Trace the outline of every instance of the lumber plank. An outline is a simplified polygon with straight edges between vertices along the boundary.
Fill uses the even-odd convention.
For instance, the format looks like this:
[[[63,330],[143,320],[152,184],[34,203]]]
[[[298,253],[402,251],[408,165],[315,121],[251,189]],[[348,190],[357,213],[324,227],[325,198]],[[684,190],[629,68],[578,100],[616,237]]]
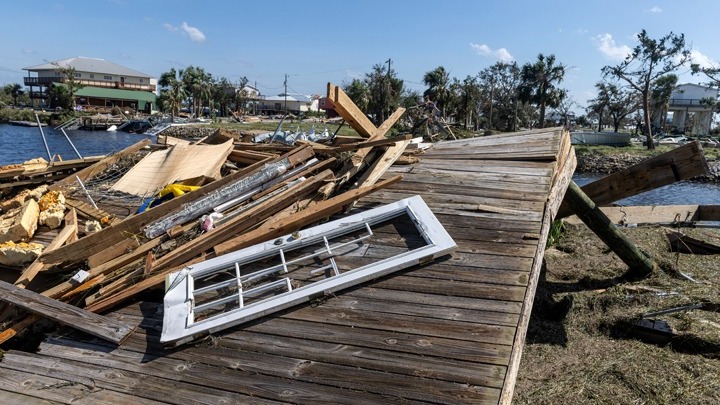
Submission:
[[[147,399],[171,404],[184,405],[191,403],[234,403],[265,404],[274,402],[238,393],[242,386],[249,383],[246,378],[240,379],[242,373],[232,373],[238,377],[238,388],[232,391],[219,389],[213,387],[220,384],[220,379],[227,380],[228,372],[215,368],[210,370],[204,368],[205,376],[194,377],[186,371],[194,367],[189,363],[174,363],[171,367],[167,363],[155,367],[155,361],[145,363],[120,359],[101,365],[93,363],[98,361],[89,356],[82,360],[71,360],[14,351],[4,355],[3,364],[4,369],[24,371],[95,387],[100,389],[128,394],[142,402]],[[163,377],[157,377],[144,370],[153,370]],[[218,381],[215,385],[209,380],[215,377]],[[132,352],[118,352],[119,356]],[[184,377],[192,381],[186,382],[180,379]],[[92,353],[102,355],[101,351]],[[223,384],[226,388],[229,384]]]
[[[63,324],[86,332],[119,345],[133,331],[130,326],[89,312],[76,307],[15,286],[6,282],[0,281],[0,299],[31,312],[39,314]]]
[[[20,288],[26,288],[39,272],[45,267],[45,263],[39,258],[37,258],[23,271],[20,277],[13,283]],[[44,251],[53,251],[61,246],[74,235],[77,235],[77,221],[69,224],[66,220],[66,224],[58,234],[47,246]]]
[[[140,240],[136,237],[130,237],[113,245],[108,248],[88,257],[87,262],[89,268],[95,268],[107,262],[133,250],[140,246]]]
[[[640,224],[659,224],[690,223],[695,221],[702,220],[702,210],[709,206],[695,205],[656,205],[652,206],[629,206],[607,207],[600,207],[600,210],[609,218],[611,222],[617,225]],[[583,223],[576,215],[572,215],[563,219],[569,224],[578,225]]]
[[[404,151],[411,140],[410,138],[396,142],[385,150],[385,152],[376,159],[365,172],[351,188],[351,189],[370,186],[376,183]]]
[[[142,291],[159,286],[165,281],[165,276],[171,272],[179,269],[184,263],[203,252],[212,248],[233,235],[242,232],[259,223],[276,212],[288,206],[312,192],[317,190],[324,181],[333,174],[328,169],[311,180],[303,182],[289,189],[276,197],[254,207],[237,217],[210,232],[206,233],[179,247],[157,260],[154,265],[152,275],[114,295],[88,305],[86,309],[93,312],[102,312]],[[254,230],[243,235],[254,235]]]
[[[373,186],[355,190],[351,190],[329,199],[318,203],[312,207],[289,216],[285,220],[277,222],[274,225],[250,232],[224,242],[215,246],[214,249],[216,255],[224,254],[262,241],[271,239],[292,232],[342,210],[344,206],[366,195],[395,183],[401,180],[403,176],[396,176],[396,177],[377,183]]]
[[[679,181],[709,173],[709,168],[698,142],[692,142],[641,162],[626,169],[612,174],[582,187],[582,191],[599,206],[603,206],[618,200]],[[565,218],[573,213],[567,203],[562,203],[556,218]]]
[[[571,148],[567,151],[569,155],[564,159],[564,163],[559,170],[558,174],[553,176],[554,180],[548,198],[548,203],[544,209],[542,222],[539,231],[537,252],[530,266],[524,267],[524,269],[530,268],[530,273],[517,327],[517,332],[512,342],[512,352],[505,377],[499,404],[506,405],[511,405],[523,350],[532,311],[536,290],[539,280],[545,252],[545,244],[558,209],[574,173],[576,165],[575,150]]]
[[[51,190],[60,190],[63,188],[76,182],[75,177],[79,177],[84,182],[96,174],[101,172],[124,156],[132,154],[151,144],[151,140],[144,139],[112,155],[105,157],[91,165],[81,170],[71,177],[69,177],[55,183],[48,188]]]
[[[335,86],[330,81],[327,86],[327,96],[332,102],[339,115],[359,134],[364,137],[371,137],[377,129],[367,116],[363,113],[339,86]]]
[[[62,262],[79,260],[107,248],[131,235],[137,234],[140,228],[162,217],[183,205],[203,197],[222,187],[262,168],[266,162],[267,163],[285,158],[291,158],[296,162],[309,159],[312,155],[312,151],[308,148],[298,148],[274,160],[259,162],[221,179],[208,184],[193,192],[177,197],[141,214],[132,216],[113,226],[105,228],[92,236],[83,238],[73,243],[43,255],[42,259],[48,262]]]

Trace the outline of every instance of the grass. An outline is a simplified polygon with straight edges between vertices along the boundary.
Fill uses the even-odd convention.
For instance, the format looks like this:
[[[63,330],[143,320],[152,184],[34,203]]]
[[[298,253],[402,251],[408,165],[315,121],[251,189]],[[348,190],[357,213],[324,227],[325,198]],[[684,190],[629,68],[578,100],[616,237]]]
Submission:
[[[554,247],[547,249],[545,257],[545,272],[538,287],[514,398],[516,404],[709,404],[720,403],[720,315],[716,309],[684,311],[657,317],[668,322],[677,334],[669,343],[661,345],[640,340],[631,324],[644,313],[698,303],[720,304],[717,285],[720,279],[720,257],[671,253],[662,227],[644,227],[623,229],[629,238],[655,259],[663,270],[641,281],[628,281],[622,277],[628,268],[585,226],[566,225],[566,231]],[[688,235],[713,243],[720,244],[720,231],[707,229],[681,229]],[[559,314],[552,310],[564,302],[572,302],[572,307]],[[678,277],[677,269],[692,276],[698,283]]]

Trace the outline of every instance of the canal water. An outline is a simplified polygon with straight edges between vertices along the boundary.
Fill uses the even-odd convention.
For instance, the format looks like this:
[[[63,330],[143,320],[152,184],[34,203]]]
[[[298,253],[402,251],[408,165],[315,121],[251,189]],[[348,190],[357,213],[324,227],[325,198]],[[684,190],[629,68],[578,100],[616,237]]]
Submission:
[[[10,164],[21,163],[28,160],[40,157],[49,160],[48,154],[38,127],[25,127],[6,124],[0,124],[0,166]],[[72,142],[83,157],[104,155],[118,151],[141,140],[151,138],[141,135],[123,132],[89,131],[65,131]],[[70,144],[62,133],[48,126],[43,128],[50,155],[60,155],[64,161],[78,158]]]
[[[671,205],[694,204],[720,204],[720,185],[716,184],[683,181],[622,200],[616,203],[622,205]],[[37,127],[22,127],[5,124],[0,124],[0,166],[9,164],[18,163],[34,158],[41,157],[48,159],[41,135]],[[120,150],[143,139],[151,139],[142,135],[119,132],[93,131],[65,131],[82,156],[92,156],[109,154]],[[49,127],[43,128],[51,155],[59,153],[65,160],[77,158],[72,148],[62,133]],[[574,181],[581,186],[602,177],[601,175],[583,174],[575,174]]]

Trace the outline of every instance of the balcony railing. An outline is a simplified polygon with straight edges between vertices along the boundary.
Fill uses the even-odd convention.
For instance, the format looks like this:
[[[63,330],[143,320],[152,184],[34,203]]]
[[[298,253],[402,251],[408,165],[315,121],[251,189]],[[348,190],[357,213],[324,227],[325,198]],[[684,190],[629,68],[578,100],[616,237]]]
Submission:
[[[153,92],[156,90],[156,86],[148,84],[140,84],[116,81],[89,80],[89,79],[78,78],[76,81],[85,86],[134,90],[139,90]],[[48,86],[54,83],[65,83],[66,79],[63,77],[24,77],[24,84],[27,86]]]
[[[707,106],[704,101],[705,99],[685,99],[671,98],[669,101],[670,106],[674,106],[703,107]]]

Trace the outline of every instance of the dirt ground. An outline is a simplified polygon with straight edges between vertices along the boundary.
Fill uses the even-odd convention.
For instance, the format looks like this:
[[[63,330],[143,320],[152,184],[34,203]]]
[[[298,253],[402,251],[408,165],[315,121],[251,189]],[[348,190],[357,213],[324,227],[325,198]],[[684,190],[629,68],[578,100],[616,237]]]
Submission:
[[[566,225],[565,231],[558,244],[548,249],[545,255],[545,271],[538,287],[513,402],[519,404],[720,404],[720,255],[697,255],[672,253],[665,235],[667,228],[652,226],[624,229],[625,234],[658,262],[660,270],[646,279],[632,280],[625,277],[628,267],[585,226]],[[704,304],[703,308],[656,316],[648,319],[667,321],[674,332],[673,336],[642,335],[642,329],[633,326],[643,314],[693,304]],[[720,244],[720,230],[705,228],[681,228],[682,233],[710,243]],[[683,277],[680,272],[690,277],[694,282]]]

